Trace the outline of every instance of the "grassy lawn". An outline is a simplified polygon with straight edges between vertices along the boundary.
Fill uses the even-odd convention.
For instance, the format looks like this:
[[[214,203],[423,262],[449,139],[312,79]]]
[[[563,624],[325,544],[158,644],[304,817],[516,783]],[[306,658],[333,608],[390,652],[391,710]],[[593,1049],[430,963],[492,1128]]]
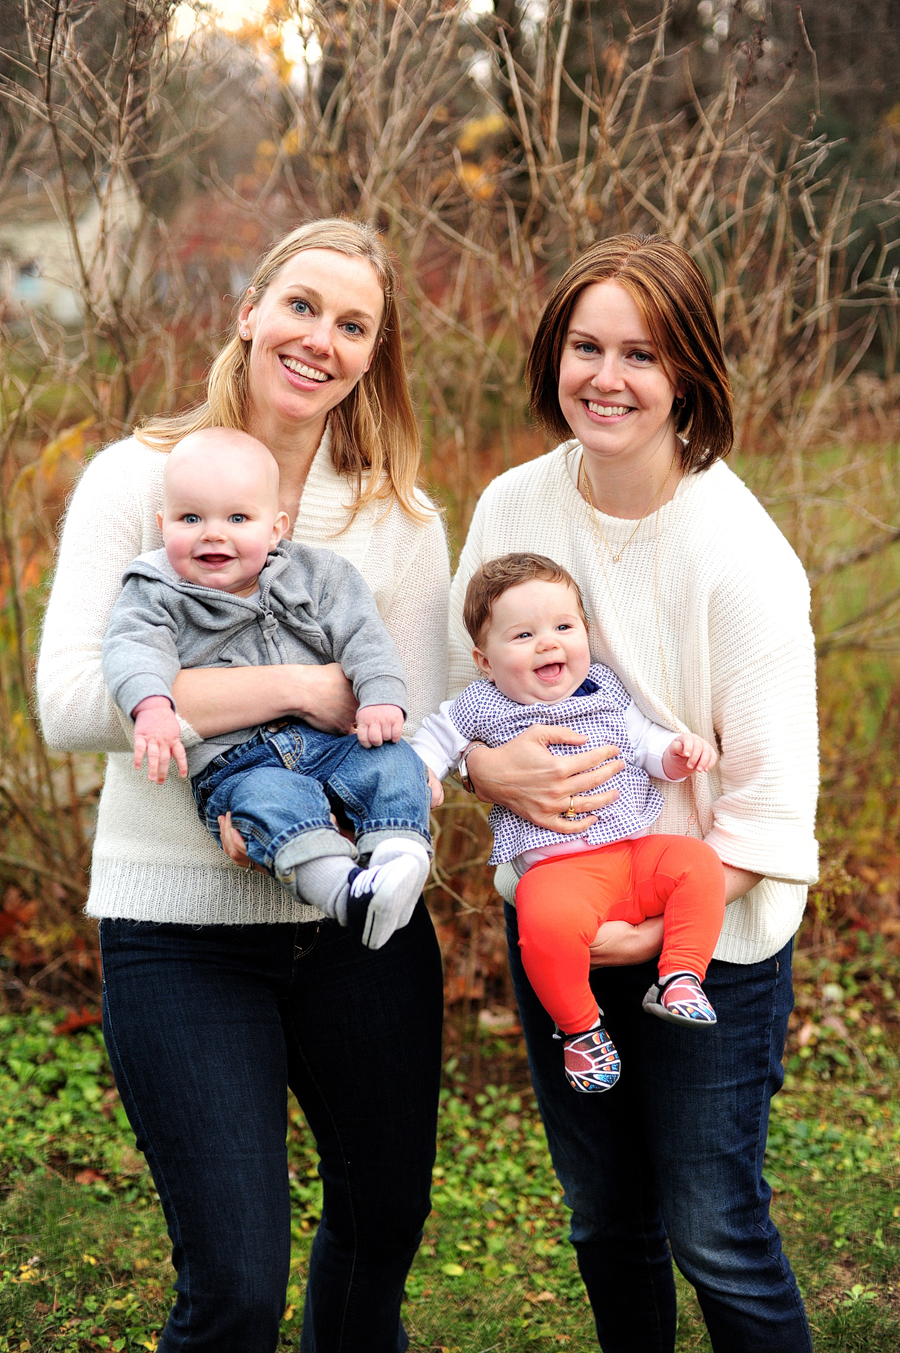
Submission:
[[[34,1350],[154,1349],[169,1299],[168,1245],[151,1182],[133,1142],[110,1078],[97,1026],[56,1033],[54,1018],[33,1012],[0,1017],[0,1114],[4,1142],[0,1215],[0,1353]],[[872,973],[892,993],[883,958],[871,954],[837,971],[820,966],[806,975],[824,1005],[801,1007],[786,1089],[774,1105],[768,1174],[776,1193],[775,1212],[807,1299],[818,1353],[893,1353],[900,1344],[900,1208],[897,1189],[900,1154],[900,1106],[891,1092],[896,1066],[872,1008]],[[472,1035],[484,1039],[482,1065],[513,1067],[521,1088],[465,1090],[465,1057],[449,1061],[432,1218],[408,1284],[406,1322],[416,1351],[596,1350],[591,1318],[565,1235],[566,1222],[531,1093],[524,1085],[518,1048],[500,1044],[492,1034]],[[295,1255],[282,1346],[295,1347],[299,1331],[306,1263],[320,1198],[313,1147],[298,1111],[290,1124]],[[709,1349],[693,1295],[682,1283],[678,1351]]]

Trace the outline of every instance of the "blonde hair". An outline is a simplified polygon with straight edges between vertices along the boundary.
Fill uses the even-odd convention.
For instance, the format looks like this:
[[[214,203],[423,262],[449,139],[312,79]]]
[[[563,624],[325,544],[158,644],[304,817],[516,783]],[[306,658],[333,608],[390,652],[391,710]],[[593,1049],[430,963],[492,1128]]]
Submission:
[[[556,437],[565,440],[573,435],[559,405],[558,388],[561,357],[575,304],[584,289],[594,284],[612,281],[628,292],[640,311],[672,383],[681,386],[684,394],[674,407],[675,432],[687,442],[681,451],[684,471],[702,470],[731,451],[734,431],[730,383],[709,287],[697,264],[683,248],[659,235],[622,234],[591,246],[571,266],[556,285],[541,316],[525,368],[530,406],[534,418]]]
[[[355,489],[352,517],[370,501],[396,501],[410,517],[421,521],[425,515],[415,493],[421,454],[420,436],[408,389],[396,296],[398,277],[378,230],[366,223],[331,217],[304,224],[283,237],[259,262],[246,292],[257,302],[282,268],[298,254],[309,249],[325,249],[366,260],[374,270],[383,292],[384,308],[370,367],[346,398],[330,412],[331,456],[335,470],[350,479]],[[236,317],[232,334],[210,368],[205,401],[181,414],[148,419],[136,431],[137,439],[154,449],[169,451],[186,435],[215,425],[246,431],[249,411],[249,373],[250,341],[240,338]]]

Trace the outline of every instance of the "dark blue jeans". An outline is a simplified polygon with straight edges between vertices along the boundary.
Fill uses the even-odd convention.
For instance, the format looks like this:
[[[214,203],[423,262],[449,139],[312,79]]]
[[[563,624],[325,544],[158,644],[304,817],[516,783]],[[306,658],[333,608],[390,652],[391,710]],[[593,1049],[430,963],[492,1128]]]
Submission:
[[[762,1175],[770,1101],[784,1081],[781,1063],[788,1017],[793,1005],[790,944],[769,960],[746,966],[712,961],[703,986],[719,1017],[717,1026],[697,1031],[653,1018],[641,1009],[641,997],[657,976],[656,963],[595,971],[591,984],[623,1063],[620,1083],[605,1095],[579,1095],[564,1080],[562,1042],[553,1040],[553,1022],[540,1005],[521,966],[515,910],[506,908],[513,979],[528,1047],[530,1068],[556,1171],[572,1212],[571,1237],[594,1314],[603,1353],[673,1353],[677,1311],[671,1258],[695,1287],[715,1353],[811,1353],[811,1339],[800,1293],[768,1211],[771,1192]]]
[[[406,742],[388,743],[376,748],[364,748],[355,735],[340,736],[322,732],[296,720],[258,731],[252,738],[217,757],[190,782],[200,815],[210,832],[219,840],[218,817],[230,811],[233,823],[243,835],[250,858],[278,877],[290,877],[293,866],[320,856],[352,853],[352,847],[337,831],[330,819],[332,801],[342,806],[352,823],[360,855],[369,855],[381,840],[407,835],[430,846],[427,777],[424,763]]]
[[[405,1280],[429,1212],[439,1084],[442,995],[440,956],[430,917],[421,901],[410,924],[373,952],[334,922],[206,928],[105,919],[100,926],[104,982],[104,1032],[119,1092],[161,1198],[171,1238],[177,1297],[158,1347],[164,1353],[274,1353],[285,1302],[291,1239],[286,1135],[288,1085],[294,1091],[316,1139],[324,1188],[323,1215],[312,1248],[300,1348],[305,1353],[401,1353],[409,1344],[399,1316]]]

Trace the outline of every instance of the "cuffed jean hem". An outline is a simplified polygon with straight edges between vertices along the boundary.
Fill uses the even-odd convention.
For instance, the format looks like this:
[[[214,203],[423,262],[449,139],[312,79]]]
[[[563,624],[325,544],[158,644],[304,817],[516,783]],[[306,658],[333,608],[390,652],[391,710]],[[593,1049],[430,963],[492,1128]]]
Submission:
[[[357,852],[352,843],[333,828],[310,828],[295,834],[284,834],[288,838],[280,845],[274,844],[273,873],[281,883],[291,882],[291,872],[296,866],[317,858],[342,856],[355,857]]]
[[[380,828],[376,830],[367,830],[358,838],[357,845],[358,854],[362,857],[371,855],[377,845],[383,841],[398,839],[408,839],[413,840],[423,845],[427,851],[430,858],[434,855],[430,836],[413,827],[398,827],[396,828]]]

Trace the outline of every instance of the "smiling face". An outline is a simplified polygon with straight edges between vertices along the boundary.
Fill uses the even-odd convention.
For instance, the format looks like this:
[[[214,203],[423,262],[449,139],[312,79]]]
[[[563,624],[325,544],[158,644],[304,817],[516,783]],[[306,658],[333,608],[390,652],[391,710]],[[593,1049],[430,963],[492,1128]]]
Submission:
[[[310,424],[320,437],[328,413],[348,395],[371,365],[385,304],[382,288],[374,269],[366,259],[316,247],[299,252],[282,267],[259,297],[251,296],[239,313],[239,331],[249,337],[250,423],[268,442],[287,425]]]
[[[565,699],[582,684],[591,665],[587,631],[576,593],[568,583],[535,579],[511,587],[493,602],[488,631],[474,654],[477,665],[505,696],[519,704],[552,703]]]
[[[672,413],[677,390],[667,374],[641,312],[628,291],[613,281],[589,284],[579,296],[572,313],[561,356],[558,389],[559,406],[567,422],[588,456],[647,469],[655,461],[671,466],[678,445]]]
[[[158,516],[168,559],[176,573],[187,581],[240,596],[252,595],[269,552],[277,546],[287,527],[287,516],[278,509],[278,468],[272,456],[260,442],[244,433],[223,429],[209,429],[186,436],[170,454],[164,471],[163,510]]]

